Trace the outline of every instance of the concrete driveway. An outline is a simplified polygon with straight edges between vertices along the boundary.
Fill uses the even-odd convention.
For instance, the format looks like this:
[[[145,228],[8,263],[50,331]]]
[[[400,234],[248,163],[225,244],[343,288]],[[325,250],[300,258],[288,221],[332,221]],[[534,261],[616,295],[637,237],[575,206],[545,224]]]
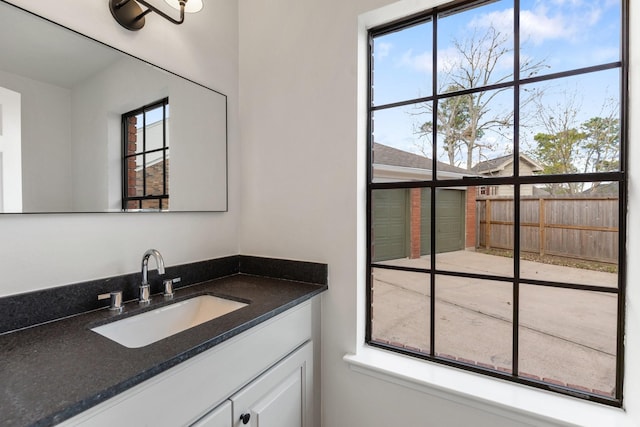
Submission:
[[[519,374],[557,384],[610,396],[615,385],[617,298],[615,294],[601,293],[527,285],[520,285]],[[444,276],[436,276],[435,320],[436,324],[435,350],[438,355],[498,370],[511,372],[512,340],[513,292],[511,283]],[[430,310],[430,291],[429,276],[425,274],[382,269],[375,269],[373,285],[373,338],[429,353]],[[459,251],[436,255],[437,269],[460,272],[505,275],[512,275],[513,259],[470,251]],[[521,266],[522,277],[610,287],[617,286],[617,274],[522,261]],[[416,260],[403,259],[386,262],[392,264],[427,268],[430,261],[429,256]]]

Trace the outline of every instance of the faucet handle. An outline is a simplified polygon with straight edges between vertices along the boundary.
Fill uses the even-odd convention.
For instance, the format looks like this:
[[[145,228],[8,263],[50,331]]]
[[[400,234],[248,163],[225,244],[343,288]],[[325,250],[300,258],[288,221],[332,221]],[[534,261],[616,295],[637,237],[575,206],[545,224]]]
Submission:
[[[149,304],[151,300],[150,295],[150,285],[148,284],[143,284],[139,286],[139,304]]]
[[[98,300],[110,299],[110,305],[109,309],[113,311],[117,311],[121,312],[123,308],[122,303],[122,291],[111,291],[113,292],[98,295]]]
[[[163,281],[164,289],[163,295],[166,297],[170,297],[170,298],[174,296],[174,293],[173,284],[181,281],[180,277],[172,279],[166,279]]]

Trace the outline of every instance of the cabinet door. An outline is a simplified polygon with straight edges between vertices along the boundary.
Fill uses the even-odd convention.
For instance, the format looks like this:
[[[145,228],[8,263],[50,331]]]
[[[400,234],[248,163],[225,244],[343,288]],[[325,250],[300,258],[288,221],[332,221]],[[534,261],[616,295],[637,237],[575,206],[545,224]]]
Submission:
[[[202,418],[192,425],[192,427],[231,427],[233,422],[232,417],[232,407],[231,402],[227,400]]]
[[[233,427],[310,427],[311,411],[310,404],[313,400],[311,395],[312,385],[312,343],[309,342],[280,362],[229,399],[233,402]]]

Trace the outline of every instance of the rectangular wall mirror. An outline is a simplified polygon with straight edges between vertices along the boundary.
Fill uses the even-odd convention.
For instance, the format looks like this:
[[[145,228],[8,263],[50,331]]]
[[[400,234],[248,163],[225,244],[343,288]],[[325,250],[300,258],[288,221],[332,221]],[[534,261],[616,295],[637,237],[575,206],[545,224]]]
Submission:
[[[166,211],[227,211],[227,99],[225,95],[160,68],[0,0],[0,213],[40,213]]]

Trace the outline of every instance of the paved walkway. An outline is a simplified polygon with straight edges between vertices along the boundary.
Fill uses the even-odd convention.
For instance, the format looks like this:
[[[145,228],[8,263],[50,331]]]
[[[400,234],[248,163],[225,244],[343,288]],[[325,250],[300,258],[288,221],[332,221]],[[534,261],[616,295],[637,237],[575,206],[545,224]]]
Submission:
[[[617,310],[617,295],[528,285],[521,285],[520,291],[519,366],[521,374],[527,374],[547,381],[606,394],[611,393],[615,383],[615,365]],[[436,279],[436,325],[435,350],[439,354],[496,369],[510,371],[512,354],[512,327],[513,305],[512,285],[507,283],[439,275]],[[424,274],[378,269],[374,272],[373,295],[373,338],[429,352],[430,297],[429,276]],[[510,275],[513,270],[513,259],[470,251],[461,251],[436,255],[437,269],[471,273]],[[522,261],[521,265],[522,277],[612,287],[617,285],[617,274]],[[417,260],[402,259],[389,262],[400,265],[427,267],[430,261],[428,256]]]

